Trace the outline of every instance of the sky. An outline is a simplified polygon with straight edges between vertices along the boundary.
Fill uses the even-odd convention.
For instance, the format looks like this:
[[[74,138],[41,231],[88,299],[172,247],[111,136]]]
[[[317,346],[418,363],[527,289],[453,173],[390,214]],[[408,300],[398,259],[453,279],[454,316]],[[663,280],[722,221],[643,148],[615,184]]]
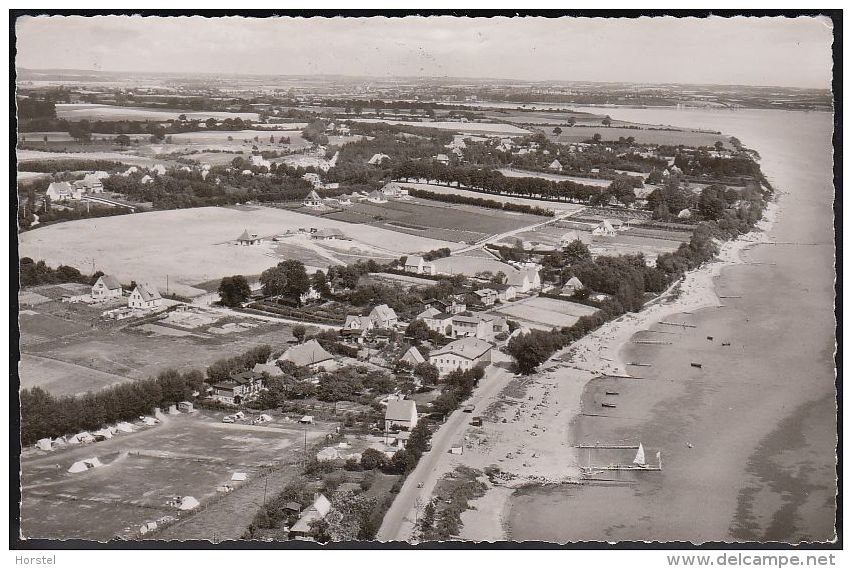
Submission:
[[[36,69],[66,69],[145,72],[295,75],[332,74],[381,77],[402,76],[475,77],[498,79],[784,86],[830,89],[832,22],[826,18],[678,18],[668,17],[628,19],[550,18],[455,18],[451,17],[266,19],[181,17],[175,18],[126,16],[52,17],[24,17],[17,19],[17,67]]]

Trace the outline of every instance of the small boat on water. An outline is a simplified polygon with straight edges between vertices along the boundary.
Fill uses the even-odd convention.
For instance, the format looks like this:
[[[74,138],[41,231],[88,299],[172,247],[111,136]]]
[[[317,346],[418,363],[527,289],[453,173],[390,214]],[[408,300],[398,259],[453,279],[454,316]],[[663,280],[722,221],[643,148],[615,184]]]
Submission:
[[[693,363],[689,364],[693,367],[698,368],[702,368],[702,364],[700,363],[691,362]]]
[[[645,458],[645,454],[644,447],[640,441],[636,455],[633,461],[633,465],[634,464],[641,467],[646,467],[647,465]]]
[[[607,408],[616,408],[616,405],[611,403],[601,403],[602,407]]]

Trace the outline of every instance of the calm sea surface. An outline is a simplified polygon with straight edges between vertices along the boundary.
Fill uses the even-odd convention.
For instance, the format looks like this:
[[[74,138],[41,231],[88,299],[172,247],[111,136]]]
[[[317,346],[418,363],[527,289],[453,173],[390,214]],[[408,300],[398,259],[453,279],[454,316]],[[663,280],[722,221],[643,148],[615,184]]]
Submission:
[[[614,119],[716,130],[735,136],[762,155],[761,167],[780,194],[781,213],[769,236],[779,244],[757,246],[744,253],[746,263],[725,269],[714,285],[724,305],[671,319],[697,326],[680,329],[657,325],[644,334],[672,341],[670,345],[632,344],[624,348],[627,361],[648,363],[652,366],[631,369],[644,380],[590,382],[583,401],[593,401],[606,390],[619,392],[611,418],[581,417],[572,424],[572,441],[643,442],[652,463],[660,450],[664,471],[612,476],[617,482],[589,486],[526,490],[513,495],[508,523],[511,539],[556,541],[601,540],[770,541],[795,542],[832,539],[834,528],[836,417],[834,381],[834,252],[831,114],[756,110],[606,109]],[[593,464],[629,461],[632,457],[590,457]]]

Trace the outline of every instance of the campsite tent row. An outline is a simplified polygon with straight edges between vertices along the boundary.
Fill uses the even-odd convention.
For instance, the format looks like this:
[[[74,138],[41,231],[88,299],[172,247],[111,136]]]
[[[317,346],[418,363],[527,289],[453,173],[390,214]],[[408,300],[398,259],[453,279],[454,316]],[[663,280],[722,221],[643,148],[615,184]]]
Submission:
[[[35,447],[40,450],[48,451],[67,445],[88,444],[101,440],[110,439],[114,436],[121,433],[131,433],[135,431],[135,427],[131,423],[125,422],[120,422],[116,424],[117,425],[105,427],[92,433],[85,431],[76,434],[59,437],[55,439],[45,438],[39,439],[36,443]],[[143,425],[150,426],[157,425],[160,421],[154,417],[144,416],[139,419]]]

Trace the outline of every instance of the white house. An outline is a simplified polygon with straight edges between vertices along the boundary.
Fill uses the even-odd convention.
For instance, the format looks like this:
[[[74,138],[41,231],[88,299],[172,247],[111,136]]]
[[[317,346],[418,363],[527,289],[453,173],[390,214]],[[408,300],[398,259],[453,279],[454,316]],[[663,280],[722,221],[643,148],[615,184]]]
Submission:
[[[369,315],[376,328],[390,329],[395,327],[398,322],[398,317],[394,310],[384,303],[373,308]]]
[[[493,306],[498,299],[498,292],[490,288],[484,288],[474,291],[473,293],[479,300],[480,303],[485,306]]]
[[[538,270],[533,268],[527,268],[511,271],[507,275],[507,284],[513,285],[518,293],[526,293],[532,290],[537,290],[541,289],[541,282]]]
[[[579,290],[583,290],[584,286],[580,280],[575,276],[570,279],[567,282],[561,289],[561,294],[564,295],[570,296],[574,294]]]
[[[454,341],[439,349],[429,352],[429,362],[438,369],[440,375],[445,375],[458,369],[465,371],[482,364],[487,365],[491,360],[492,343],[475,338],[467,337]]]
[[[156,288],[148,284],[138,284],[128,298],[128,308],[152,309],[162,306],[162,298]]]
[[[308,537],[312,531],[314,523],[325,518],[332,509],[331,502],[323,494],[319,494],[311,506],[304,511],[299,519],[290,529],[290,535],[297,537]]]
[[[449,159],[448,155],[444,154],[439,154],[435,157],[435,161],[445,165],[449,164]]]
[[[404,268],[405,272],[416,274],[420,274],[435,275],[435,269],[434,264],[428,262],[423,259],[423,257],[413,255],[407,257]]]
[[[469,316],[457,315],[453,316],[450,322],[451,326],[451,337],[456,338],[463,338],[468,337],[486,340],[493,338],[493,317],[488,315],[478,314],[475,316]]]
[[[166,171],[166,167],[161,164],[156,164],[149,170],[159,175],[165,175]]]
[[[492,289],[496,291],[498,300],[502,302],[507,302],[511,301],[515,299],[517,294],[517,289],[514,285],[508,284],[491,284]]]
[[[122,288],[117,278],[111,275],[101,275],[92,287],[91,294],[93,300],[97,302],[107,300],[113,298],[120,298],[122,295]]]
[[[416,348],[412,346],[407,350],[399,360],[399,362],[404,362],[414,366],[425,362],[425,358],[423,356]]]
[[[561,172],[563,168],[562,164],[556,159],[554,159],[550,164],[548,167],[551,170],[557,171]]]
[[[303,205],[307,207],[317,208],[323,206],[323,201],[321,197],[317,193],[315,190],[311,190],[311,192],[307,195],[303,201]]]
[[[575,241],[579,241],[583,243],[588,245],[591,241],[591,236],[588,232],[584,231],[573,230],[567,232],[561,237],[560,241],[560,245],[563,249]]]
[[[417,413],[416,404],[413,400],[407,399],[395,400],[388,401],[385,416],[385,432],[394,428],[400,428],[411,431],[416,425],[418,420]]]
[[[140,183],[144,185],[146,185],[154,182],[154,180],[151,176],[146,174],[141,178]]]
[[[52,202],[60,202],[70,200],[80,200],[83,192],[81,188],[76,188],[71,184],[67,182],[52,182],[48,187],[45,194]]]
[[[612,225],[609,220],[604,220],[592,230],[592,236],[616,236],[616,231]]]
[[[319,174],[312,172],[306,172],[301,178],[307,181],[315,188],[321,188],[323,184],[319,175]]]
[[[369,330],[374,328],[375,326],[373,319],[368,316],[347,315],[343,329],[344,330]]]

